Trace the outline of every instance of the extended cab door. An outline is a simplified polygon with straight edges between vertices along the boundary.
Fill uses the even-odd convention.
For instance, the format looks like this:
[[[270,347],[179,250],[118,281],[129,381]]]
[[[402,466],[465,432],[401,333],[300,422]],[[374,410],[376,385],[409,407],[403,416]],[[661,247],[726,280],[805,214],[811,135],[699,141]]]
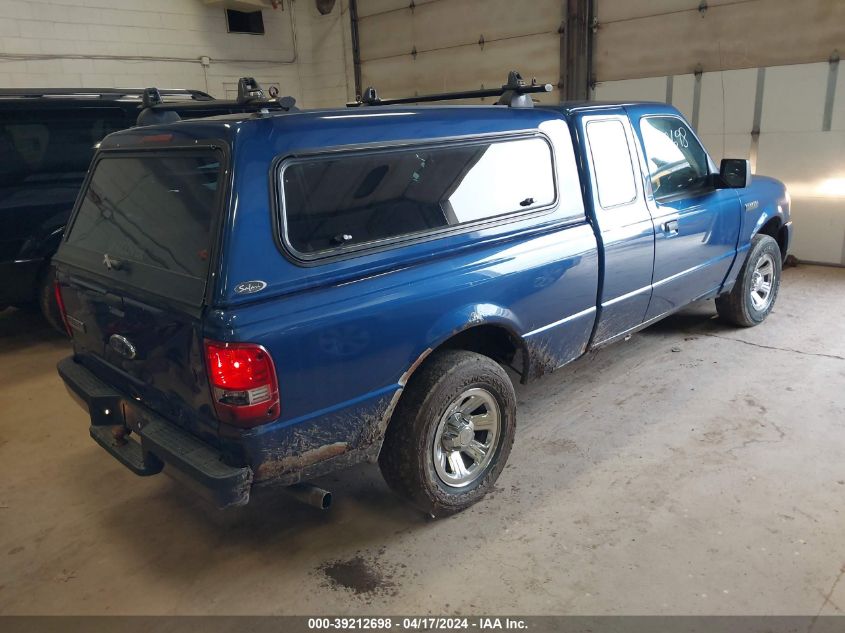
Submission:
[[[653,291],[645,320],[653,319],[718,290],[723,282],[735,256],[741,219],[741,207],[739,197],[733,189],[715,189],[712,174],[715,169],[705,150],[693,132],[680,116],[669,114],[632,116],[642,144],[651,191],[649,203],[655,226],[655,251]]]
[[[597,235],[603,245],[604,273],[599,298],[599,314],[592,345],[601,344],[640,325],[644,319],[650,298],[654,256],[654,226],[646,203],[636,144],[627,115],[622,108],[612,108],[597,114],[583,115],[580,119],[581,136],[585,143],[592,191],[592,203],[597,223]]]

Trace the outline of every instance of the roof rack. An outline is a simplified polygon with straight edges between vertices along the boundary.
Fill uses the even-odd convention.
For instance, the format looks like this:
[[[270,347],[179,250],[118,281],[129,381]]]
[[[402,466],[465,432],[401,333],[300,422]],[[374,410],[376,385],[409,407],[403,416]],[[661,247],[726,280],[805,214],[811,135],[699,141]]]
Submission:
[[[242,77],[238,79],[237,94],[237,103],[248,103],[256,100],[260,101],[266,99],[263,90],[255,79],[251,77]]]
[[[372,87],[368,87],[357,101],[347,103],[347,107],[398,105],[473,98],[493,97],[500,96],[495,105],[505,105],[509,107],[528,108],[533,107],[533,101],[529,95],[533,93],[551,92],[552,84],[538,84],[535,78],[530,83],[526,83],[518,71],[510,71],[507,82],[499,88],[472,90],[388,99],[379,98],[376,89]]]
[[[202,103],[168,103],[163,101],[162,95],[167,93],[154,87],[144,88],[141,93],[142,107],[136,120],[136,125],[141,126],[170,123],[182,120],[178,111],[187,112],[193,110],[205,110],[208,106]],[[217,100],[209,97],[216,105],[224,107],[228,104],[235,105],[238,110],[268,113],[270,109],[276,110],[297,111],[294,98],[289,96],[267,99],[259,84],[254,78],[244,77],[238,80],[238,95],[235,101]]]
[[[0,97],[33,98],[76,98],[99,99],[134,98],[141,99],[147,89],[141,88],[47,88],[43,89],[37,88],[2,88],[0,92]],[[199,90],[183,89],[162,89],[159,94],[169,97],[179,97],[186,100],[208,101],[214,98],[210,95]]]

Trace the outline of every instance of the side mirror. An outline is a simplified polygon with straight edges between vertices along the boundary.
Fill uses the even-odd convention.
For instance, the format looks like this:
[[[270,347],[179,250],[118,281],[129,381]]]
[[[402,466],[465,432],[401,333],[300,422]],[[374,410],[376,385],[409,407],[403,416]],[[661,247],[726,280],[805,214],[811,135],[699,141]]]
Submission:
[[[746,159],[722,159],[721,161],[719,174],[721,182],[721,188],[745,188],[751,185],[751,172],[750,161]]]

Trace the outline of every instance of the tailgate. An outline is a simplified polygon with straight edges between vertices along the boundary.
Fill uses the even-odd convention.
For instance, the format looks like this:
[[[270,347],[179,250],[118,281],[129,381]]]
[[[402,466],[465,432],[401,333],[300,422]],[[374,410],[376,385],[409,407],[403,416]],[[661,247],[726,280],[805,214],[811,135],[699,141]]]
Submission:
[[[222,154],[212,149],[134,152],[103,152],[95,162],[57,257],[61,293],[78,360],[106,383],[147,406],[169,420],[209,440],[216,438],[217,424],[214,417],[203,360],[202,317],[211,256],[222,203]]]

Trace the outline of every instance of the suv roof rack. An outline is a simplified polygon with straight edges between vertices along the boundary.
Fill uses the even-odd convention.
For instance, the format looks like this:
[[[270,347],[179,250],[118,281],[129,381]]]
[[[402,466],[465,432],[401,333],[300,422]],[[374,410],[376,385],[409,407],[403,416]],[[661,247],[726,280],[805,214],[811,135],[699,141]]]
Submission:
[[[21,98],[69,98],[92,99],[110,99],[133,98],[141,99],[147,89],[143,88],[2,88],[0,92],[0,98],[6,97]],[[178,97],[184,100],[191,100],[204,101],[213,100],[212,96],[202,91],[189,89],[161,89],[160,94],[167,97]]]
[[[494,105],[505,105],[509,107],[524,108],[533,107],[533,102],[529,94],[534,93],[551,92],[552,84],[539,84],[534,78],[530,83],[526,83],[518,71],[511,71],[508,76],[507,82],[499,88],[472,90],[388,99],[379,98],[376,89],[372,87],[368,87],[357,101],[347,103],[347,107],[397,105],[474,98],[492,97],[496,96],[500,97]]]

